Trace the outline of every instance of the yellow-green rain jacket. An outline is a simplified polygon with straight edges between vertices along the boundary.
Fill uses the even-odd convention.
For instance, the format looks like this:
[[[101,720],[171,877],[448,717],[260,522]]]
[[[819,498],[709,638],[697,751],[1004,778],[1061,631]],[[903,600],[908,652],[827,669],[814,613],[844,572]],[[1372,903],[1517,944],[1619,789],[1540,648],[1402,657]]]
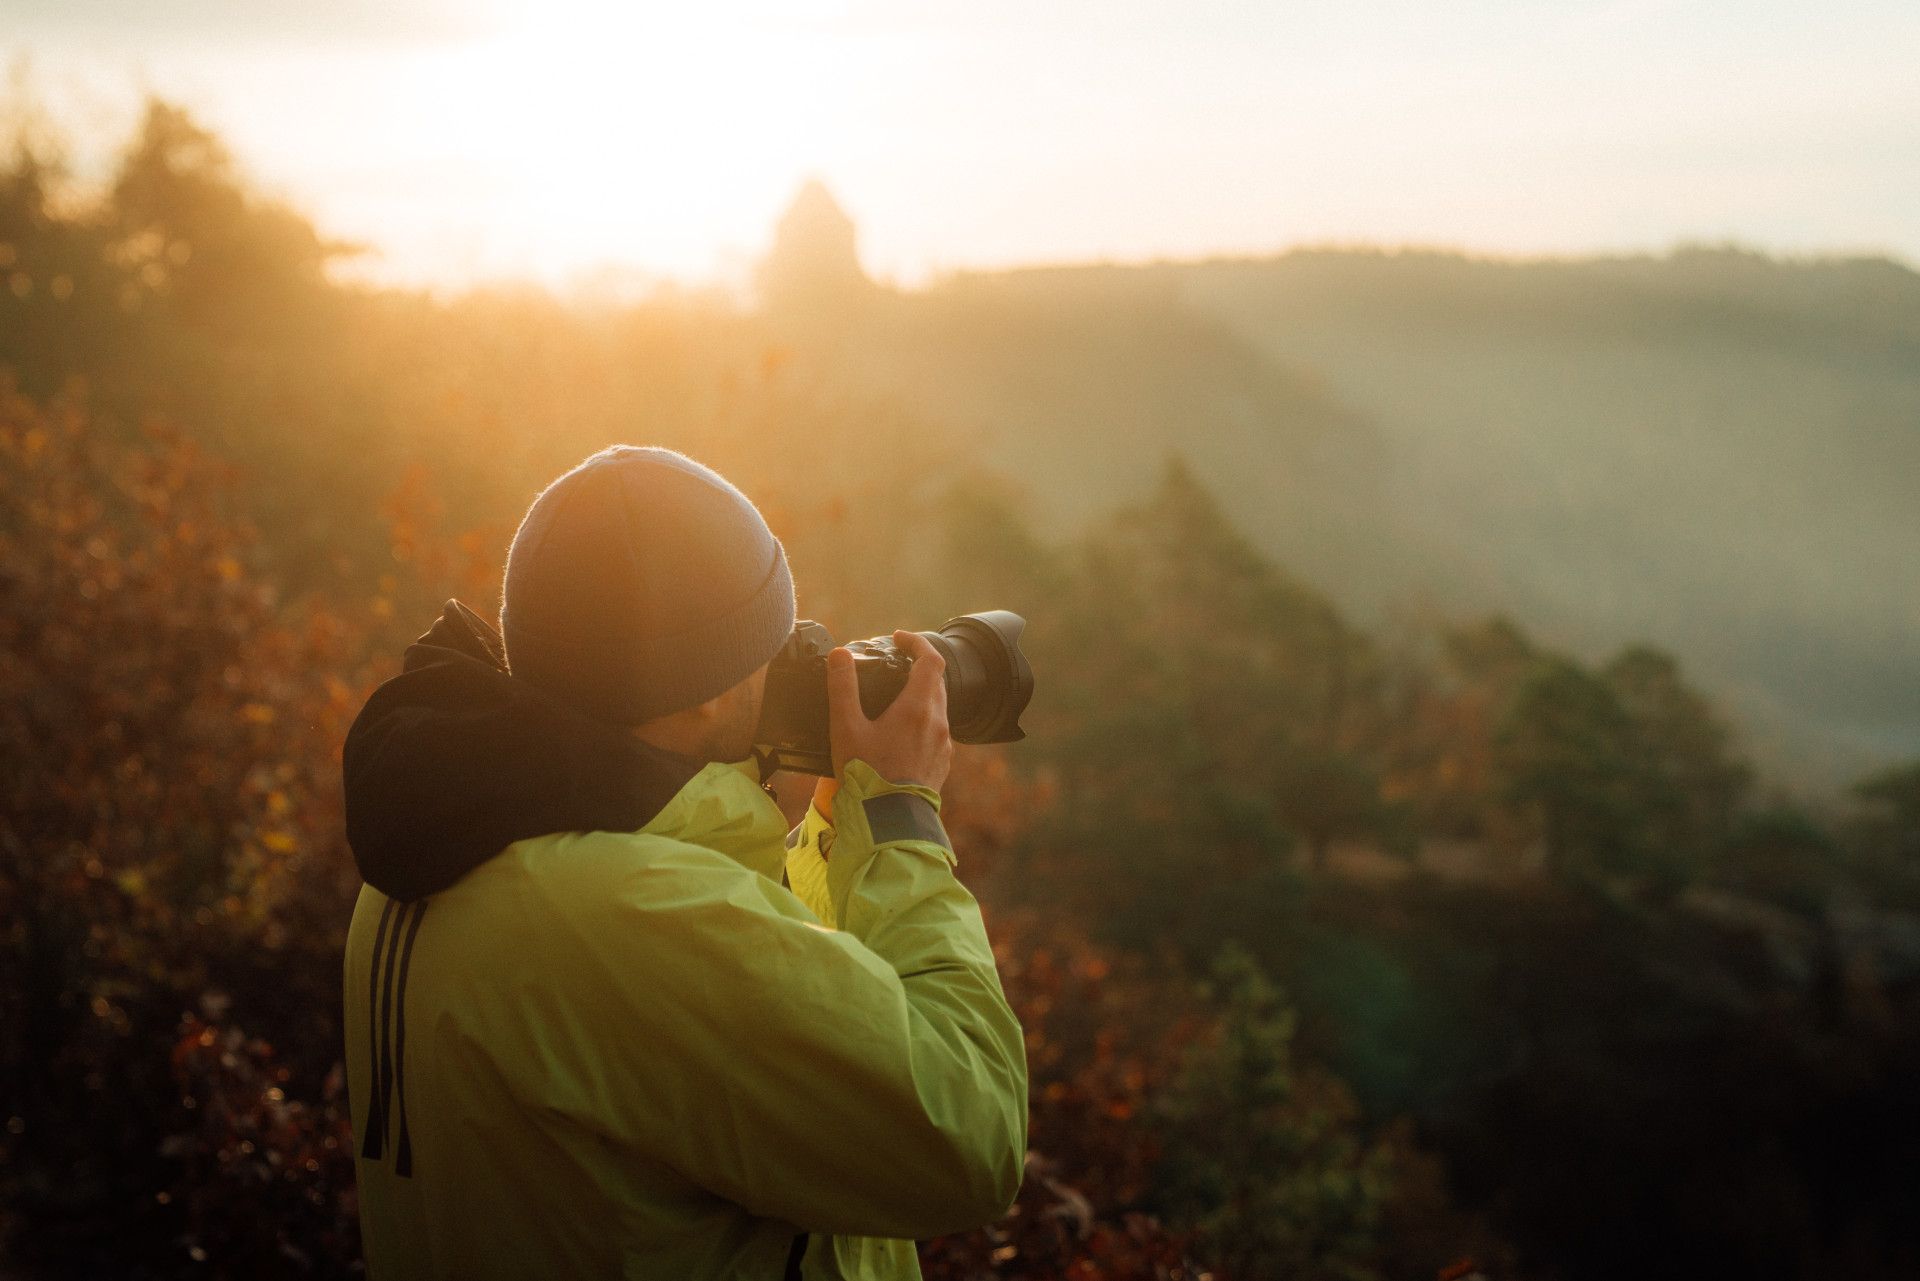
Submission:
[[[345,955],[346,1047],[364,1249],[375,1281],[414,1277],[887,1278],[919,1276],[913,1240],[989,1223],[1006,1211],[1019,1186],[1025,1145],[1027,1080],[1021,1029],[1005,1001],[976,901],[957,879],[933,791],[892,785],[855,760],[826,820],[814,809],[791,835],[752,762],[701,766],[638,831],[562,831],[516,841],[429,895],[404,902],[365,887],[354,914]],[[349,743],[349,832],[355,831],[354,776],[370,757]]]

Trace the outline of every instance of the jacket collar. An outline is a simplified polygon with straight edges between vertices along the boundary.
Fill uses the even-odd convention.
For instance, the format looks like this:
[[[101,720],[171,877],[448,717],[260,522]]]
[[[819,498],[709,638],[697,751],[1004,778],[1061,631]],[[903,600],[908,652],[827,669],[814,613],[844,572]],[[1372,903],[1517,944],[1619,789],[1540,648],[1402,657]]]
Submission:
[[[553,701],[506,669],[504,648],[490,623],[452,600],[432,628],[407,650],[402,673],[375,690],[353,725],[342,752],[347,838],[364,880],[393,899],[408,902],[442,890],[513,842],[553,832],[660,829],[720,849],[753,868],[778,876],[778,835],[759,848],[765,832],[781,827],[777,808],[758,788],[759,772],[751,761],[717,767],[643,743],[626,728],[594,720]]]
[[[786,822],[775,800],[762,788],[758,763],[752,758],[743,761],[706,763],[640,831],[715,850],[770,879],[779,880],[784,870]]]

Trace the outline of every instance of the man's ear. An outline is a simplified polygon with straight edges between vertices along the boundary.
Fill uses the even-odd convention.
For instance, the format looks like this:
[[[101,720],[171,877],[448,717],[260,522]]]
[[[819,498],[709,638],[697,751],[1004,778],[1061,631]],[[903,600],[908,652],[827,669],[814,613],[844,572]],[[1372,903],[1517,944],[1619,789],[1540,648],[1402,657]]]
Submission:
[[[697,703],[673,714],[684,717],[688,724],[707,726],[724,719],[739,692],[737,685],[732,688],[724,689],[703,703]]]

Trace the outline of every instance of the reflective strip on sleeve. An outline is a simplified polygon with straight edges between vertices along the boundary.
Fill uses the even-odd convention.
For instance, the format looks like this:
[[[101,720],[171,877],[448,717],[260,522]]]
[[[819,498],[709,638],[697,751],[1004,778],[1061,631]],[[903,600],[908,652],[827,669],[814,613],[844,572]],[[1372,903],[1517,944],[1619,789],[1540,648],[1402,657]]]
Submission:
[[[909,840],[932,842],[952,852],[952,845],[933,806],[923,797],[907,792],[893,792],[869,798],[862,803],[875,847],[893,842]]]

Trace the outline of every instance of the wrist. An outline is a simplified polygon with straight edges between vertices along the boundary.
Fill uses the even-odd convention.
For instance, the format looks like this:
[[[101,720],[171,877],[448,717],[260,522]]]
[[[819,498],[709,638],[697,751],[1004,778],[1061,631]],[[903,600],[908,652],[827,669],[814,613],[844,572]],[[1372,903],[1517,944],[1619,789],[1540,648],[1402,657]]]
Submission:
[[[857,802],[892,793],[903,792],[920,796],[931,804],[937,812],[940,807],[941,797],[937,787],[910,779],[895,780],[887,778],[862,758],[854,758],[847,761],[842,769],[832,806],[835,811],[839,808],[843,798],[850,798]]]
[[[847,869],[863,862],[875,849],[904,841],[929,843],[952,865],[952,845],[939,816],[941,799],[937,790],[921,784],[890,782],[862,760],[848,760],[833,805],[836,856],[832,865],[842,873],[852,875]]]

